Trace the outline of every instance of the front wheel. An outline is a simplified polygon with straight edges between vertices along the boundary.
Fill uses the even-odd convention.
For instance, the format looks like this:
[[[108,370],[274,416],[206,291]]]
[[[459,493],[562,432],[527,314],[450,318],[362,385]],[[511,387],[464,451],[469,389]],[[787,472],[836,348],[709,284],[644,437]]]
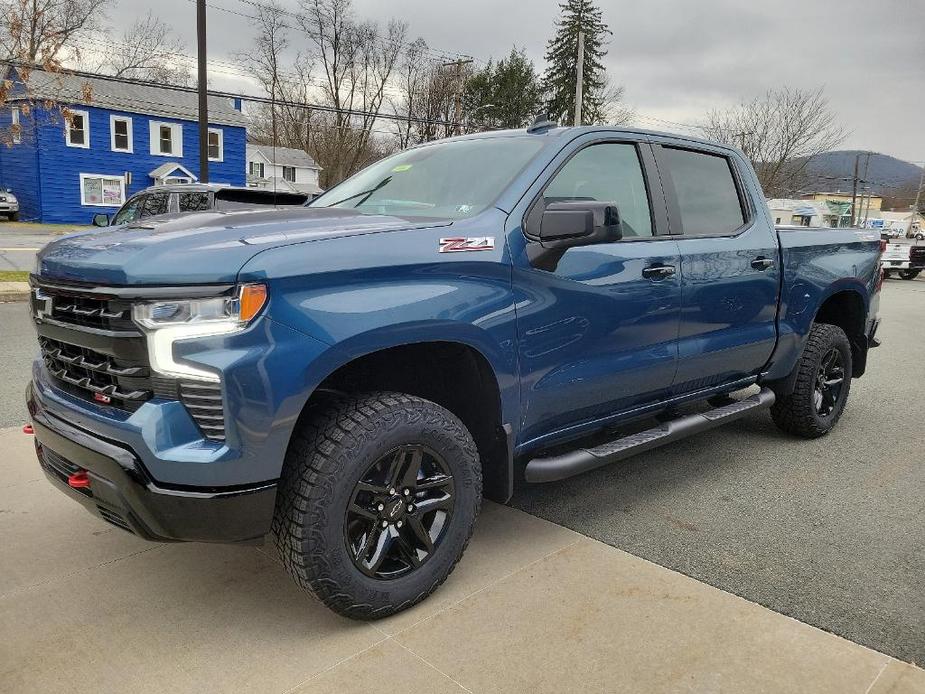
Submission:
[[[900,277],[904,280],[913,280],[920,274],[920,270],[905,270],[900,272]]]
[[[814,324],[802,354],[796,366],[796,379],[792,393],[777,400],[770,411],[776,425],[785,432],[806,438],[817,438],[826,434],[833,428],[843,413],[849,393],[852,370],[852,355],[849,341],[842,328],[827,324]]]
[[[465,550],[480,508],[482,480],[478,452],[469,431],[455,415],[433,402],[401,393],[379,392],[341,401],[310,418],[297,430],[289,447],[279,491],[273,529],[281,560],[294,580],[336,612],[352,618],[368,619],[387,616],[422,601],[448,577]]]

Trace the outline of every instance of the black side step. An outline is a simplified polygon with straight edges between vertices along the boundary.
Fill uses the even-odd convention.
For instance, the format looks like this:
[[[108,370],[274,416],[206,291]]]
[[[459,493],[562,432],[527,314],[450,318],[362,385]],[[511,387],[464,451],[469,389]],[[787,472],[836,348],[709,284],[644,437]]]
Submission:
[[[525,477],[527,482],[539,483],[559,480],[588,471],[689,436],[736,420],[756,410],[769,408],[775,402],[775,394],[770,388],[762,388],[757,394],[705,412],[687,415],[644,431],[617,439],[593,448],[581,448],[556,456],[533,459],[526,464]]]

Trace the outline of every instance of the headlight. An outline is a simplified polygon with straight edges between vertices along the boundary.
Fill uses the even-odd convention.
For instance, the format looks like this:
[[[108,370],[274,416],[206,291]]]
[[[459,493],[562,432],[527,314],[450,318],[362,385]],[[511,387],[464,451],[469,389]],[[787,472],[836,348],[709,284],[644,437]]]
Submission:
[[[151,367],[160,374],[198,380],[216,382],[220,380],[217,375],[202,368],[174,361],[173,346],[177,340],[199,338],[230,334],[242,330],[262,310],[267,298],[267,287],[262,284],[249,284],[240,286],[237,296],[182,300],[168,300],[135,304],[133,308],[133,320],[146,331]]]

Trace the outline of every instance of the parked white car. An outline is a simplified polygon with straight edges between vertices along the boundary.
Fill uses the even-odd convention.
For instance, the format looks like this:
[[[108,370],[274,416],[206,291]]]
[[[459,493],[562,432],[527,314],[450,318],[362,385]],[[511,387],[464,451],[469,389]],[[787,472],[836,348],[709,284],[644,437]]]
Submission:
[[[884,277],[890,278],[895,271],[904,280],[914,280],[925,267],[925,246],[920,246],[897,242],[888,244],[881,257],[881,267],[884,272]]]
[[[10,221],[17,221],[19,216],[19,204],[17,199],[10,189],[0,190],[0,215],[6,215]]]

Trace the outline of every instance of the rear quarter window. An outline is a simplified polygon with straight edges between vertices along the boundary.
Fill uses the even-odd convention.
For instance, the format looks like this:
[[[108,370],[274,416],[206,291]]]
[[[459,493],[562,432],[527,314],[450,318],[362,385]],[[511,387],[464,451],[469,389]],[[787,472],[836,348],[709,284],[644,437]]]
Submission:
[[[661,160],[667,167],[677,198],[683,234],[687,236],[720,235],[733,233],[743,225],[746,220],[741,198],[731,166],[731,162],[724,156],[683,149],[663,147]]]

